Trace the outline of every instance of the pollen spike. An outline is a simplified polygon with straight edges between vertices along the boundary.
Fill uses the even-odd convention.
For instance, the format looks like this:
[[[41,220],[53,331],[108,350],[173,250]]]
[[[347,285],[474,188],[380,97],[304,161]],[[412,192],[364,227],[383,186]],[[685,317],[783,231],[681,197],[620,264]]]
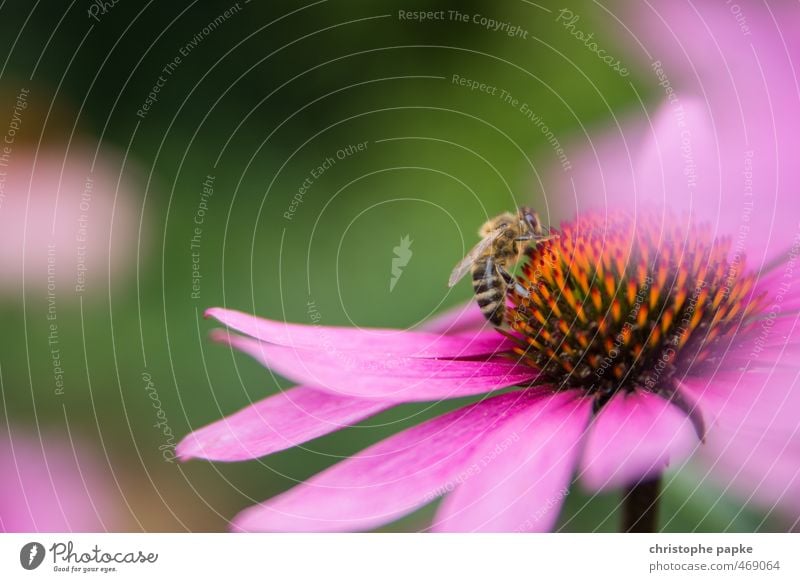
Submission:
[[[673,322],[674,316],[674,311],[670,310],[666,310],[662,316],[661,321],[661,325],[662,333],[666,333],[671,327]]]
[[[611,313],[614,321],[619,322],[621,318],[621,308],[619,300],[613,299],[611,306]]]
[[[731,320],[736,317],[736,316],[742,308],[742,301],[735,301],[732,305],[730,310],[727,315],[726,319]]]
[[[590,295],[593,304],[596,311],[600,312],[602,305],[602,299],[600,291],[596,287],[591,290]]]
[[[681,288],[677,292],[673,300],[673,307],[676,312],[681,310],[685,301],[687,294],[685,289]]]
[[[651,287],[649,295],[649,308],[651,311],[654,310],[658,302],[660,295],[660,287],[653,286],[655,287]]]
[[[557,303],[554,299],[550,298],[548,301],[548,306],[553,314],[557,317],[559,318],[563,317],[563,315]]]
[[[633,303],[635,299],[637,291],[637,286],[635,282],[629,281],[627,285],[627,294],[626,298],[629,304]]]
[[[651,333],[650,337],[648,341],[648,345],[652,348],[652,347],[656,347],[660,343],[661,339],[661,331],[659,327],[654,327]]]
[[[537,309],[533,309],[532,314],[539,323],[545,326],[547,322],[546,319],[541,312]]]
[[[616,289],[616,282],[612,274],[606,273],[603,279],[605,286],[605,290],[608,298],[614,297]]]
[[[641,306],[638,313],[637,318],[637,326],[641,329],[643,329],[648,319],[649,313],[649,309],[645,306]]]

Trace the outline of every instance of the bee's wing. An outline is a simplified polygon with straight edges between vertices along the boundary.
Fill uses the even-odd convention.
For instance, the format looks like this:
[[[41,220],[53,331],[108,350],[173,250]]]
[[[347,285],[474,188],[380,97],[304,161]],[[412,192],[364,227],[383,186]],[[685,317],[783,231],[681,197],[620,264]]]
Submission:
[[[503,231],[503,228],[492,231],[471,249],[467,255],[457,264],[451,273],[448,285],[452,287],[459,281],[469,272],[472,265],[477,258],[486,251],[495,240]]]

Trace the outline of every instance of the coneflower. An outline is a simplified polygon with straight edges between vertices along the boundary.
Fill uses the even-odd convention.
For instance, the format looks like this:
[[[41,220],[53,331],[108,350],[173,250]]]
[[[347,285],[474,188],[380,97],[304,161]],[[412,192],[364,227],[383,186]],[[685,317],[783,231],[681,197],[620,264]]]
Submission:
[[[485,329],[447,333],[331,328],[284,324],[218,308],[207,313],[245,336],[217,332],[216,338],[248,353],[281,374],[303,384],[190,434],[178,447],[179,457],[229,461],[260,457],[354,423],[400,402],[461,397],[517,385],[516,390],[494,395],[400,433],[341,462],[283,494],[243,512],[232,523],[236,530],[331,531],[371,529],[412,511],[443,495],[432,531],[548,531],[555,523],[563,497],[575,475],[589,489],[623,488],[627,501],[623,529],[639,531],[654,529],[659,477],[669,465],[683,462],[719,424],[738,423],[751,411],[739,409],[738,403],[787,396],[787,382],[770,379],[776,364],[798,372],[798,365],[774,353],[775,361],[750,357],[774,294],[774,272],[759,280],[743,261],[728,261],[729,240],[711,237],[708,229],[679,216],[619,211],[587,214],[560,226],[560,237],[530,248],[506,313],[511,332]],[[768,344],[775,345],[792,333],[798,303],[793,294],[793,308],[772,324]]]

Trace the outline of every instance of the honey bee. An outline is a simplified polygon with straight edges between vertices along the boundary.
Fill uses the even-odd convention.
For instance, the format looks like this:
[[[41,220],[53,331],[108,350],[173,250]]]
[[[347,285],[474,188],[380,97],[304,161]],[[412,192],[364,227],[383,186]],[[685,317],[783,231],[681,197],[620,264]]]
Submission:
[[[455,267],[450,275],[449,286],[453,287],[470,270],[472,274],[472,282],[477,302],[483,314],[493,325],[500,327],[503,323],[505,308],[505,298],[510,286],[515,285],[518,292],[526,295],[527,292],[516,280],[510,272],[519,260],[527,245],[532,242],[537,243],[554,238],[555,235],[545,234],[537,213],[528,207],[521,207],[516,215],[509,212],[498,215],[482,225],[478,233],[482,239]]]

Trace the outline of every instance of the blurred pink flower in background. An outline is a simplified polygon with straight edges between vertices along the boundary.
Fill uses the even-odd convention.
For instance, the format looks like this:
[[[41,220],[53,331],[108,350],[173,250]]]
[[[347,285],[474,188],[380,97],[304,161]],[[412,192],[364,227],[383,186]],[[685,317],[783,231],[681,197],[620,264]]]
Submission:
[[[0,265],[4,275],[0,281],[0,293],[15,294],[21,292],[23,282],[29,290],[37,292],[54,283],[61,297],[99,291],[107,287],[109,280],[132,270],[138,243],[138,223],[137,196],[128,170],[123,174],[123,160],[104,151],[95,157],[95,149],[87,146],[73,145],[68,152],[51,146],[36,150],[29,144],[18,144],[13,147],[6,164],[0,168]]]
[[[634,36],[625,36],[630,58],[640,58],[642,75],[650,75],[667,101],[654,116],[627,114],[614,129],[591,134],[585,143],[573,143],[568,151],[579,151],[572,159],[574,195],[561,199],[576,201],[576,210],[603,201],[610,207],[622,204],[634,208],[643,203],[690,212],[695,219],[709,222],[714,233],[733,237],[731,261],[745,260],[753,270],[767,269],[781,258],[787,262],[765,278],[773,288],[774,300],[767,308],[761,339],[753,348],[748,363],[769,373],[769,384],[753,402],[741,402],[734,396],[719,404],[739,409],[739,421],[721,423],[698,453],[699,470],[748,501],[759,502],[770,510],[777,502],[790,519],[800,519],[800,429],[797,413],[795,364],[790,360],[798,350],[795,328],[798,301],[797,258],[800,251],[800,87],[797,76],[800,59],[800,7],[795,3],[659,1],[625,4],[616,13]],[[567,183],[562,172],[553,171],[549,181],[551,190],[562,190]]]
[[[0,427],[0,470],[3,476],[0,486],[0,532],[98,532],[115,530],[119,524],[110,496],[110,483],[106,482],[97,462],[91,455],[86,443],[78,440],[72,442],[54,434],[45,433],[40,435],[14,427]]]

